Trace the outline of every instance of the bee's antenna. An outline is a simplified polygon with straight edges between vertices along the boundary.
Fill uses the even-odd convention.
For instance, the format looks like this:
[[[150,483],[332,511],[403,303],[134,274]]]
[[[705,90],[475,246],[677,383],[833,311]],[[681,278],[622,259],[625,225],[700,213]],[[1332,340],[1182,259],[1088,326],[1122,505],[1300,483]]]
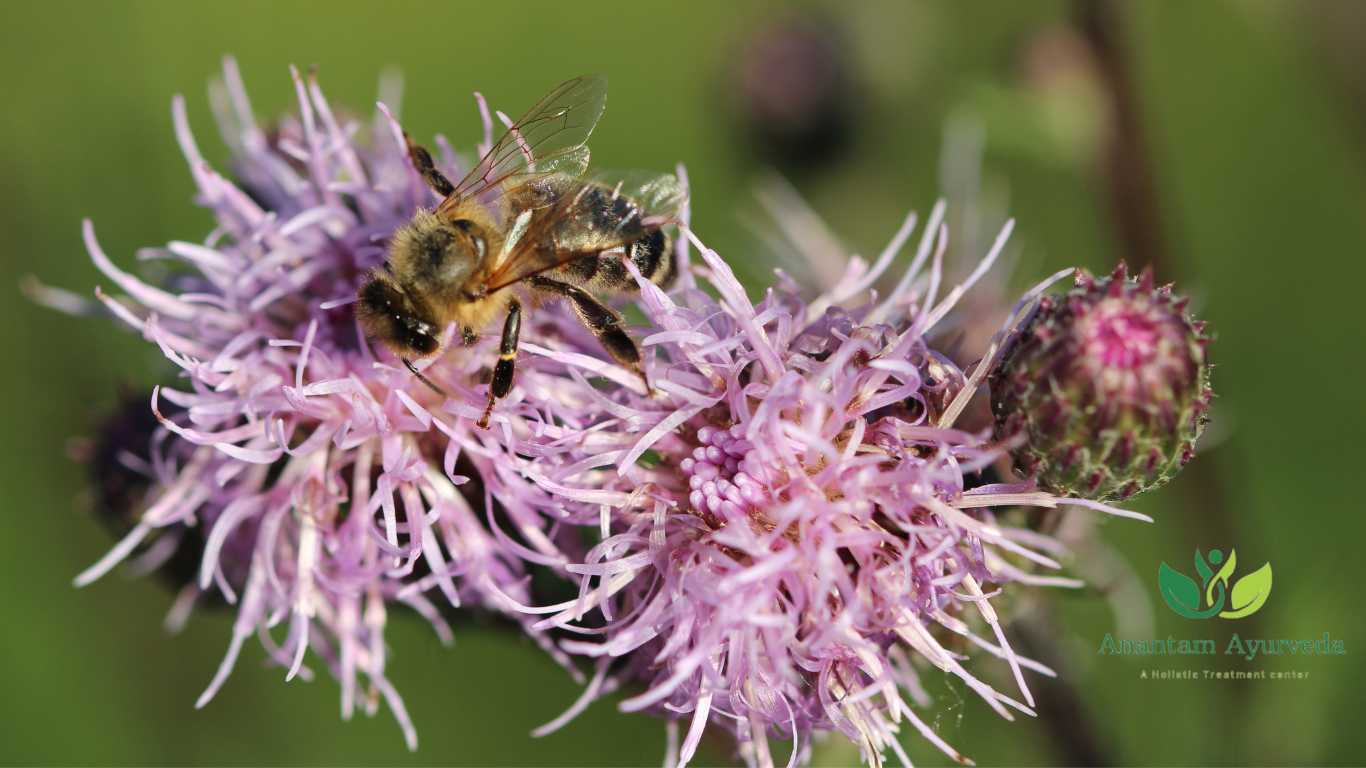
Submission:
[[[420,381],[435,392],[445,398],[450,398],[449,394],[439,386],[433,382],[420,371],[416,367],[412,361],[406,358],[401,359],[406,368]]]

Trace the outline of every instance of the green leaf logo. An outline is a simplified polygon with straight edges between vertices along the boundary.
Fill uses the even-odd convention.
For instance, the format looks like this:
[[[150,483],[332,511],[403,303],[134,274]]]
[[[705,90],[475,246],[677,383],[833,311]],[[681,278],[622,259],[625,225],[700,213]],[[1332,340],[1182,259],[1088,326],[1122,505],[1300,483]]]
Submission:
[[[1173,612],[1190,619],[1206,619],[1216,616],[1229,619],[1241,618],[1253,614],[1262,607],[1270,593],[1272,581],[1272,571],[1269,562],[1245,577],[1233,580],[1237,564],[1236,550],[1229,550],[1227,557],[1218,549],[1210,550],[1207,555],[1196,549],[1193,560],[1199,582],[1169,566],[1166,562],[1161,562],[1159,569],[1159,588],[1165,602]]]
[[[1232,587],[1230,601],[1231,610],[1219,613],[1220,618],[1235,619],[1251,615],[1261,608],[1269,596],[1272,585],[1272,570],[1269,561],[1260,568],[1237,581]]]
[[[1163,561],[1159,569],[1159,584],[1163,598],[1169,607],[1179,615],[1193,619],[1207,618],[1215,612],[1200,611],[1200,589],[1194,580],[1172,568]]]

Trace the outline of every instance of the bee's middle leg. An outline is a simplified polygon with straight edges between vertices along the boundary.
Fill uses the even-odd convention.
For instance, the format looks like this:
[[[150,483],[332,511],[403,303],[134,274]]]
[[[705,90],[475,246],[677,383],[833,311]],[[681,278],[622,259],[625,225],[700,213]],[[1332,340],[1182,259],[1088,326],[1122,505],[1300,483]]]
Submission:
[[[579,287],[537,275],[528,281],[531,287],[569,300],[578,318],[594,335],[616,362],[630,369],[640,376],[648,391],[650,387],[642,365],[639,349],[634,341],[623,329],[621,317],[591,294]]]
[[[487,428],[496,400],[503,398],[510,392],[515,374],[515,360],[519,342],[521,315],[521,307],[518,301],[512,300],[503,328],[500,342],[499,357],[495,365],[490,385],[487,405],[478,423],[479,428]]]

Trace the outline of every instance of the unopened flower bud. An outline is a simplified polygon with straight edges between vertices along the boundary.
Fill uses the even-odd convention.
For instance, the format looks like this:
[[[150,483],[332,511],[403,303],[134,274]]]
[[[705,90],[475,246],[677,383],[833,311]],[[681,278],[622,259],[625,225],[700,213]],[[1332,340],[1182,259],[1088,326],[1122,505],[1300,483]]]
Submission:
[[[1110,276],[1097,278],[1080,271],[1074,288],[1064,296],[1043,298],[1034,314],[1010,344],[992,378],[992,406],[1000,438],[1018,441],[1012,453],[1017,471],[1034,479],[1041,488],[1056,494],[1103,500],[1123,499],[1166,482],[1193,456],[1195,444],[1207,421],[1210,396],[1204,325],[1185,314],[1186,300],[1172,295],[1169,285],[1155,289],[1150,271],[1130,280],[1122,263]]]

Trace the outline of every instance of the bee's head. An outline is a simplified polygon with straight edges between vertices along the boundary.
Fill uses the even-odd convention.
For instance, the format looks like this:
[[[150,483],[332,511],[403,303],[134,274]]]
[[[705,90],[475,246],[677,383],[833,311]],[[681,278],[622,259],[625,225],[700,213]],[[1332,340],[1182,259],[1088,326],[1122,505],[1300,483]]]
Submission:
[[[376,271],[362,287],[358,295],[357,315],[362,327],[368,336],[385,344],[402,357],[425,357],[435,353],[440,345],[439,337],[441,330],[430,316],[425,306],[408,295],[386,274]]]

